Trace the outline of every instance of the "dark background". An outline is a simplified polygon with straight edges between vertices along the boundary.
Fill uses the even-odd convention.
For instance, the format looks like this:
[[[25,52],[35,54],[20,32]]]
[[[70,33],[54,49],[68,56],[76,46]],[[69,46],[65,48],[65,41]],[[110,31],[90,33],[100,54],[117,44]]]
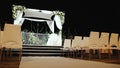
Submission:
[[[88,36],[90,31],[108,32],[112,33],[110,32],[120,33],[120,24],[119,26],[120,20],[120,8],[97,8],[99,7],[95,8],[96,7],[92,8],[91,7],[89,8],[79,8],[79,3],[75,2],[69,3],[71,2],[66,1],[52,0],[0,0],[0,24],[3,30],[4,24],[5,22],[9,23],[13,23],[12,12],[12,6],[13,4],[18,5],[22,5],[28,7],[26,8],[31,8],[45,10],[55,10],[64,11],[65,13],[65,22],[63,26],[63,32],[66,36],[71,35],[77,35]],[[29,24],[28,25],[29,27]]]

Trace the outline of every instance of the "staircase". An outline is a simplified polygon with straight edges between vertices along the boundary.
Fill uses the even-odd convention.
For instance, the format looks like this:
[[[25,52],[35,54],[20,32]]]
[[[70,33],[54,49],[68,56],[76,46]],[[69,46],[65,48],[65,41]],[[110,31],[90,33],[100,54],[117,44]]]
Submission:
[[[62,55],[62,51],[61,48],[60,50],[61,46],[33,46],[27,45],[23,45],[23,51],[22,55],[25,56],[61,56]]]

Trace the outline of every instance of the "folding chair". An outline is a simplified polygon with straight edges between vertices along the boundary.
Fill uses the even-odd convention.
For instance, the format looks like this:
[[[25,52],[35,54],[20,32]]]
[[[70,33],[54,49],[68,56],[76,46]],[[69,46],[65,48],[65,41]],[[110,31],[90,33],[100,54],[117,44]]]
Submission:
[[[9,24],[5,23],[4,30],[3,42],[2,47],[7,49],[7,57],[10,56],[11,56],[12,51],[10,50],[14,49],[18,49],[19,51],[19,60],[21,60],[22,52],[22,39],[21,26],[19,25]],[[9,52],[10,52],[10,53],[9,54]]]

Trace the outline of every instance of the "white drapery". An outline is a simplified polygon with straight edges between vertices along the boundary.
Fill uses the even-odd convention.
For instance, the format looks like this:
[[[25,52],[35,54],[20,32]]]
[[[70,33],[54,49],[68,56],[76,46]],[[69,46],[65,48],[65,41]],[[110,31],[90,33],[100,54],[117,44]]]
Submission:
[[[24,12],[25,13],[24,17],[35,17],[33,18],[37,17],[35,18],[41,18],[51,20],[51,18],[54,14],[53,13],[49,14],[42,12],[41,11],[43,10],[39,11],[38,11],[26,9]]]
[[[57,46],[61,46],[62,44],[62,37],[61,39],[62,33],[56,34],[54,32],[54,24],[55,22],[57,27],[60,31],[61,33],[62,27],[61,21],[59,16],[54,14],[50,11],[42,10],[31,9],[27,9],[23,11],[17,11],[17,17],[15,21],[14,19],[14,24],[19,25],[23,26],[22,25],[25,19],[28,20],[41,22],[46,21],[47,24],[52,32],[49,36],[48,40],[47,45],[50,45],[55,46],[53,45]],[[32,17],[35,18],[33,17],[38,18],[42,18],[40,19],[33,19],[30,17]],[[55,15],[52,21],[51,17],[54,15]],[[25,15],[22,14],[25,13]]]

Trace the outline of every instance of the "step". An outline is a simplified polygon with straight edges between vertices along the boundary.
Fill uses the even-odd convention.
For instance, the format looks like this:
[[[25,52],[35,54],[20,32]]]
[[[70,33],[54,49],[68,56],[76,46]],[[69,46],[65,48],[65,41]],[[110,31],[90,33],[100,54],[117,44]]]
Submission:
[[[28,52],[37,53],[61,53],[63,51],[61,50],[33,50],[23,49],[23,53],[24,52],[30,53]]]
[[[22,53],[23,56],[61,56],[63,54],[61,53]]]
[[[60,48],[58,47],[23,47],[23,49],[30,49],[33,50],[31,49],[42,50],[60,50]]]
[[[22,53],[23,56],[61,56],[62,54],[61,46],[23,46]],[[14,55],[18,55],[18,50],[16,49],[14,50],[12,50]]]
[[[52,47],[53,49],[53,47],[57,48],[61,48],[63,46],[44,46],[32,45],[23,45],[23,47],[43,47],[44,48],[49,47],[47,48]]]

